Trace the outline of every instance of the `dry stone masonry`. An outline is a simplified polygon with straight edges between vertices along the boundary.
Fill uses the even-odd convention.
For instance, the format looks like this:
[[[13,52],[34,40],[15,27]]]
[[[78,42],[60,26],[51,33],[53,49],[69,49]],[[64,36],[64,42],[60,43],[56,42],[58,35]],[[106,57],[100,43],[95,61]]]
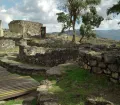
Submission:
[[[21,20],[13,20],[15,21],[11,21],[9,24],[9,28],[11,32],[19,33],[20,34],[25,36],[23,37],[30,36],[41,35],[41,28],[43,25],[43,24],[36,22],[27,21]]]
[[[56,66],[56,65],[65,63],[67,60],[76,59],[78,56],[78,50],[73,48],[74,49],[68,48],[57,48],[59,49],[49,48],[37,47],[23,46],[19,46],[19,54],[18,59],[20,59],[22,61],[34,64],[36,64],[44,66]]]
[[[99,49],[99,51],[95,52],[97,51],[90,50],[93,48],[89,48],[81,47],[79,50],[79,55],[78,62],[81,68],[86,69],[91,71],[89,72],[92,72],[96,74],[104,74],[108,76],[111,81],[116,83],[120,83],[120,51],[106,51],[108,50],[104,51],[103,49]],[[94,48],[95,50],[95,47]],[[100,51],[101,50],[103,51]]]
[[[2,21],[0,19],[0,37],[4,36],[2,26]]]

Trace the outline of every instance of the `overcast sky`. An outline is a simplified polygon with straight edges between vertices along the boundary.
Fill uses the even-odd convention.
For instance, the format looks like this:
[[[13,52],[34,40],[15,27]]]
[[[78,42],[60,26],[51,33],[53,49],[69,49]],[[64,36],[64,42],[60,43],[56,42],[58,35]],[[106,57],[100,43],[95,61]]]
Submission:
[[[47,28],[47,32],[53,32],[60,31],[61,29],[61,23],[60,25],[57,21],[57,18],[56,13],[60,12],[61,11],[57,9],[56,0],[0,0],[0,20],[4,21],[3,22],[3,27],[6,28],[8,27],[8,23],[13,20],[29,20],[39,22],[44,24]],[[107,18],[106,11],[106,10],[114,4],[116,4],[118,0],[102,0],[101,4],[97,7],[97,10],[99,14],[105,18]],[[120,28],[117,23],[120,21],[120,16],[116,16],[118,17],[114,17],[113,20],[104,20],[101,24],[99,28],[100,29],[118,29]],[[79,28],[79,25],[76,25],[76,28]]]

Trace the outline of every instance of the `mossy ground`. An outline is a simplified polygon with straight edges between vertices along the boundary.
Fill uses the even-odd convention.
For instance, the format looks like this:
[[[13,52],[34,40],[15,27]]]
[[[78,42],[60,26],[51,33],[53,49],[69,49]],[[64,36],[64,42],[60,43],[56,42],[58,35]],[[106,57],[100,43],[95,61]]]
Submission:
[[[87,97],[94,97],[101,100],[102,98],[103,100],[105,99],[109,101],[115,102],[116,104],[114,105],[119,105],[120,101],[119,99],[120,97],[118,93],[120,93],[120,86],[109,82],[108,78],[103,75],[99,75],[91,74],[89,71],[81,69],[77,66],[69,66],[71,67],[66,67],[66,75],[63,75],[58,81],[58,78],[54,77],[50,77],[49,80],[51,80],[54,84],[52,88],[48,91],[52,92],[57,95],[59,100],[61,104],[62,105],[84,105],[84,103]],[[38,81],[40,81],[45,78],[43,77],[32,77]]]
[[[114,105],[119,105],[120,101],[120,95],[119,97],[120,91],[120,86],[116,84],[111,83],[106,76],[102,75],[98,75],[92,74],[88,71],[86,70],[80,69],[79,66],[67,66],[66,69],[66,74],[61,77],[58,80],[58,77],[48,77],[49,80],[53,82],[53,85],[51,89],[49,89],[49,91],[55,93],[58,98],[61,105],[84,105],[84,103],[87,97],[94,97],[101,100],[102,98],[102,100],[107,99],[105,100],[111,101],[117,104]],[[17,103],[18,104],[22,103],[24,101],[22,100],[11,100],[13,101],[8,101],[6,105],[12,105]],[[33,78],[39,82],[47,78],[40,76],[32,76],[32,78]],[[34,99],[33,105],[36,105],[36,101]]]

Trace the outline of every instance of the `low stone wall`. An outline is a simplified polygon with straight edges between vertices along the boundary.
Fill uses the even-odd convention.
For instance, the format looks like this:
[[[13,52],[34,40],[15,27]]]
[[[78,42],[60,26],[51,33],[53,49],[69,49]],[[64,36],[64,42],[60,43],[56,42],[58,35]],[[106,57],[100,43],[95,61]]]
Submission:
[[[18,59],[22,61],[30,63],[35,64],[46,66],[56,66],[56,65],[65,63],[67,60],[76,59],[77,59],[78,55],[78,49],[72,48],[47,48],[39,47],[33,46],[35,47],[27,46],[21,46],[23,45],[19,46],[19,52]]]
[[[108,76],[111,81],[116,83],[120,83],[120,53],[119,51],[115,52],[117,51],[106,51],[96,52],[92,50],[83,48],[81,48],[80,47],[79,52],[78,62],[81,68],[89,70],[94,73],[97,74],[104,74]]]
[[[0,39],[0,49],[2,50],[11,48],[15,48],[15,41],[14,41],[10,39]]]

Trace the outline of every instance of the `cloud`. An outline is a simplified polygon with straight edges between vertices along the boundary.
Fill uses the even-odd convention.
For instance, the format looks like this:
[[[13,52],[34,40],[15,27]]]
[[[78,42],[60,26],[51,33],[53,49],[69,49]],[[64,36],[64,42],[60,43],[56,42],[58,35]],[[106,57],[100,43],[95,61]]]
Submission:
[[[105,18],[107,17],[107,13],[106,15],[107,9],[108,9],[118,2],[118,0],[101,0],[101,3],[98,7],[97,5],[97,10],[99,14]]]
[[[7,12],[7,11],[4,7],[3,5],[0,9],[0,20],[2,20],[3,24],[8,24],[11,20],[12,22],[12,16],[8,13]]]
[[[8,24],[9,20],[11,20],[13,19],[9,17],[13,17],[14,20],[22,19],[23,20],[28,20],[42,23],[49,27],[48,30],[48,31],[52,30],[50,31],[56,31],[61,30],[57,28],[61,25],[57,22],[57,17],[56,13],[60,12],[61,11],[57,9],[56,0],[33,0],[35,1],[31,0],[23,0],[23,1],[18,4],[17,4],[13,7],[8,9],[7,11],[3,10],[1,11],[4,12],[5,12],[10,15],[7,16],[11,15],[11,16],[6,18],[5,20],[8,20],[6,21]],[[2,15],[4,16],[3,12]],[[50,28],[51,26],[51,30]]]
[[[120,25],[119,27],[118,22],[120,22],[120,19],[115,19],[113,20],[104,20],[101,24],[99,28],[100,29],[120,29]]]
[[[118,2],[120,0],[102,0],[100,5],[98,6],[97,7],[98,14],[104,17],[105,20],[103,21],[100,26],[99,29],[119,29],[120,27],[118,26],[118,22],[120,22],[120,18],[117,18],[120,16],[114,17],[112,16],[114,15],[111,15],[107,16],[107,9],[108,9]],[[106,20],[108,17],[112,18],[114,20]]]
[[[6,28],[6,24],[13,20],[28,20],[43,23],[47,28],[47,32],[49,32],[60,31],[61,29],[61,23],[60,25],[57,21],[57,18],[56,13],[60,12],[60,11],[57,7],[57,0],[26,0],[21,0],[19,3],[18,0],[12,0],[10,1],[14,1],[14,5],[11,7],[6,9],[5,7],[8,5],[4,6],[2,5],[0,8],[0,19],[3,20],[4,25]],[[117,3],[117,0],[102,0],[101,4],[98,7],[97,5],[97,10],[99,14],[105,18],[107,18],[106,12],[108,8],[112,6],[113,4]],[[119,17],[112,20],[108,21],[105,20],[101,23],[100,28],[111,29],[119,28],[118,24],[116,23],[119,21],[120,17]],[[76,28],[79,28],[79,25],[77,25]]]

